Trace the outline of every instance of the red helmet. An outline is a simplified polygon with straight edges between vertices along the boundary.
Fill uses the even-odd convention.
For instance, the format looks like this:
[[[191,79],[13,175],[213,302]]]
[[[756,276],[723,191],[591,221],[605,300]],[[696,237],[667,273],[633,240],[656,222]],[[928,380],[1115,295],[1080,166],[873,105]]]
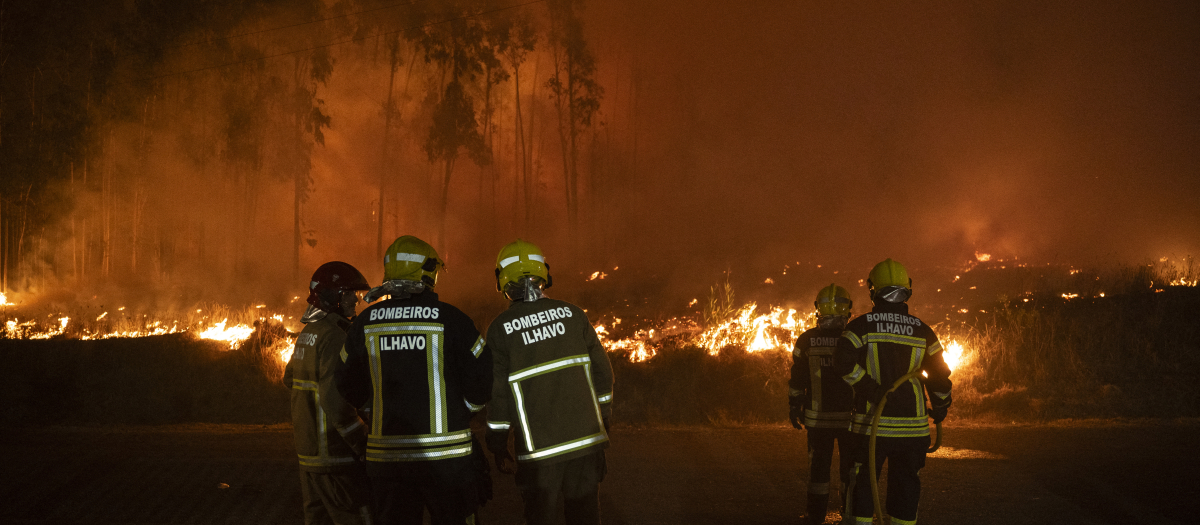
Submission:
[[[310,293],[307,300],[309,304],[327,312],[334,312],[349,317],[355,316],[354,309],[357,301],[344,301],[344,295],[348,292],[363,291],[371,289],[364,277],[358,270],[348,263],[337,261],[332,261],[322,265],[314,272],[309,285]]]

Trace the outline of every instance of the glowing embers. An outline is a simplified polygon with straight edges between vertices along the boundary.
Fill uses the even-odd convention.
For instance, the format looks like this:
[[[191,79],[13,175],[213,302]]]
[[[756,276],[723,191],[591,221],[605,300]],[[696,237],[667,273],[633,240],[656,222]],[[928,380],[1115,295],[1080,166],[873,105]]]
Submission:
[[[254,328],[243,324],[227,327],[227,318],[202,331],[197,333],[197,337],[203,339],[222,341],[229,343],[231,348],[235,350],[254,332]]]
[[[940,459],[975,459],[998,460],[1008,459],[1003,455],[985,451],[970,449],[965,449],[943,446],[933,453],[930,454],[926,457]]]
[[[6,306],[14,304],[9,302],[6,294],[2,292],[0,292],[0,306]]]

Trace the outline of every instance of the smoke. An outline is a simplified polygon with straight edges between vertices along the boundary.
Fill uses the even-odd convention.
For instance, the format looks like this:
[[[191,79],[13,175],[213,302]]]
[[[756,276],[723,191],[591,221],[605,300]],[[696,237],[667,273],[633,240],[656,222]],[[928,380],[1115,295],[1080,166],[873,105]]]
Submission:
[[[406,233],[432,241],[449,262],[438,288],[445,298],[484,319],[504,305],[491,277],[495,252],[517,236],[542,245],[559,285],[548,293],[598,308],[619,298],[652,305],[683,305],[729,273],[746,296],[803,302],[831,280],[852,288],[875,262],[891,256],[920,273],[960,265],[978,251],[1035,262],[1129,261],[1200,253],[1200,209],[1195,205],[1200,161],[1200,7],[1188,2],[1074,4],[1012,1],[888,4],[621,0],[589,3],[581,16],[604,96],[593,124],[581,136],[580,225],[572,230],[567,217],[558,117],[546,83],[554,69],[544,6],[534,3],[480,16],[480,20],[528,13],[541,30],[538,46],[520,66],[520,102],[534,194],[522,192],[513,79],[469,88],[482,126],[484,101],[490,97],[492,162],[479,167],[461,153],[450,181],[447,216],[438,216],[444,170],[422,150],[444,71],[404,38],[394,79],[390,74],[388,39],[417,26],[409,10],[364,4],[319,15],[274,4],[221,27],[198,27],[180,41],[210,43],[167,49],[153,67],[154,82],[117,86],[107,97],[132,100],[96,111],[72,174],[56,191],[75,206],[51,225],[41,282],[105,283],[130,292],[165,286],[183,303],[197,298],[284,302],[304,293],[308,272],[330,259],[351,262],[374,283],[383,275],[376,247],[378,220],[383,222],[383,245]],[[320,144],[289,103],[297,86],[312,90],[311,104],[331,119]],[[293,272],[294,190],[307,161],[311,165],[300,209],[300,270]],[[327,50],[333,71],[324,82],[307,77],[316,55],[295,49]],[[356,8],[364,15],[280,29]],[[384,128],[388,84],[395,104],[385,152]],[[383,216],[378,216],[380,174],[385,180]],[[610,274],[604,282],[584,280],[600,269]],[[217,42],[212,34],[254,34]],[[82,184],[83,158],[91,178]]]

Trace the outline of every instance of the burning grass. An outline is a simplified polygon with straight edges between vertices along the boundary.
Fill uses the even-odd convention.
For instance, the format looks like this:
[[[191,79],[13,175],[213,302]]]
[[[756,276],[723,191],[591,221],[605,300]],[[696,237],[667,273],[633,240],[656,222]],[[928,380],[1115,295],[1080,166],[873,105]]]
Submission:
[[[1027,267],[994,268],[1017,292],[991,300],[968,297],[984,284],[969,268],[945,286],[959,286],[954,303],[934,306],[917,301],[918,315],[932,320],[945,311],[945,321],[936,325],[954,372],[956,406],[951,416],[1019,421],[1098,417],[1187,417],[1200,415],[1200,325],[1193,316],[1200,308],[1197,270],[1188,259],[1183,265],[1163,262],[1099,272],[1070,268],[1039,270],[1045,278],[1031,282]],[[173,422],[286,422],[287,390],[277,384],[295,340],[283,317],[258,306],[237,310],[211,305],[180,313],[169,322],[123,311],[21,314],[8,304],[1,309],[0,355],[13,367],[16,379],[3,386],[5,421],[15,424],[74,422],[160,423]],[[617,422],[639,424],[703,424],[720,426],[786,422],[786,398],[792,341],[813,323],[812,313],[781,307],[733,306],[731,286],[714,287],[703,316],[627,322],[611,315],[597,315],[597,329],[611,354],[617,380],[615,402]]]

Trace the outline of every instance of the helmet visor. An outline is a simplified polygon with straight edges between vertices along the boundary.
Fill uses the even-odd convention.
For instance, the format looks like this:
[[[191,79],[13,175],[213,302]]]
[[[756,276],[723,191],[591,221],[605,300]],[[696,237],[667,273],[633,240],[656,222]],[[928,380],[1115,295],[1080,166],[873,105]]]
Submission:
[[[901,303],[905,302],[910,298],[912,293],[911,289],[901,286],[888,286],[876,292],[875,297],[890,303]]]

